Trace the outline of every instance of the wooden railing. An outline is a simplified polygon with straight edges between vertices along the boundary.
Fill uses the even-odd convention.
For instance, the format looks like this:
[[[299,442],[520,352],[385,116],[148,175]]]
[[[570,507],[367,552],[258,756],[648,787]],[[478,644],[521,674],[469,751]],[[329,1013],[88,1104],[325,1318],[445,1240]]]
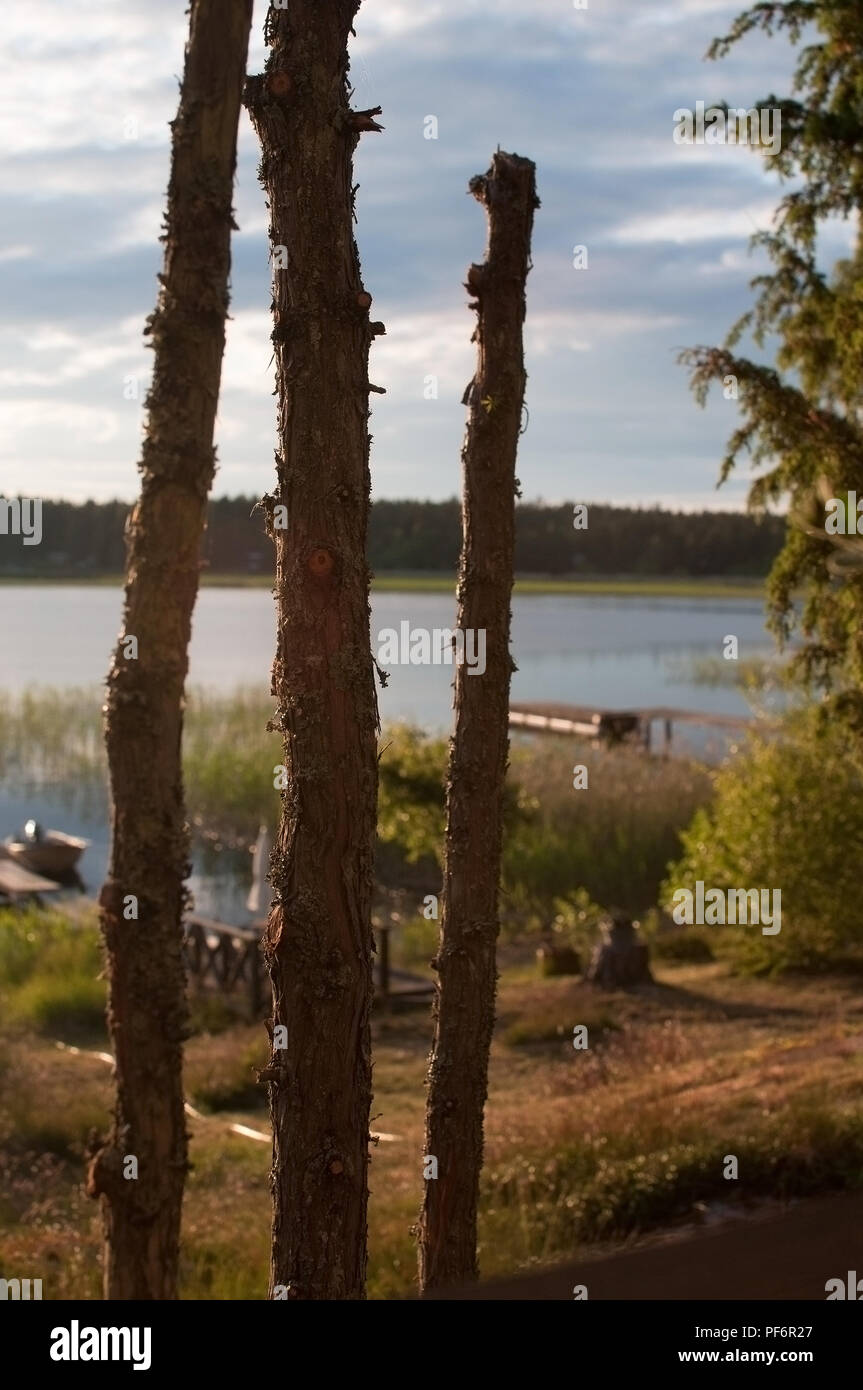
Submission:
[[[190,980],[201,990],[213,989],[224,996],[244,994],[250,1016],[256,1019],[262,1016],[269,1000],[269,990],[266,969],[260,947],[261,933],[257,929],[232,926],[195,915],[187,918],[184,945],[184,956]]]
[[[190,982],[202,992],[214,991],[228,998],[245,997],[246,1010],[251,1020],[263,1017],[270,1004],[270,985],[264,960],[260,947],[262,928],[232,926],[194,914],[186,919],[184,956]],[[376,995],[379,1005],[386,1008],[393,1002],[421,1001],[430,997],[434,988],[433,984],[419,976],[391,968],[390,957],[389,927],[378,925],[375,929],[377,952],[375,961]]]

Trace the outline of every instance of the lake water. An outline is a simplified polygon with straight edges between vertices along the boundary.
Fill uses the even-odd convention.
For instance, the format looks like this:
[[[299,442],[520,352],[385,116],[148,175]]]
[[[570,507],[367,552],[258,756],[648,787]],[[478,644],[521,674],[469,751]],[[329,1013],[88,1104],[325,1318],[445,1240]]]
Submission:
[[[691,667],[698,658],[721,657],[724,637],[736,635],[741,660],[769,656],[774,650],[759,600],[734,600],[530,595],[513,599],[512,653],[518,668],[511,684],[515,701],[543,700],[612,708],[664,705],[693,710],[746,715],[750,711],[744,696],[734,687],[696,684]],[[0,585],[0,689],[19,693],[40,686],[97,686],[107,671],[121,620],[122,591],[110,587]],[[274,601],[268,590],[207,588],[201,591],[196,609],[190,656],[190,685],[226,692],[242,685],[268,684],[274,641]],[[453,669],[444,665],[395,665],[379,699],[382,720],[405,719],[432,730],[450,729]],[[28,814],[94,840],[82,864],[87,889],[95,890],[107,863],[108,833],[102,817],[92,821],[70,811],[46,788],[28,795],[0,786],[0,837],[16,828]],[[249,872],[247,855],[215,854],[196,850],[193,889],[200,912],[241,922]],[[406,620],[414,628],[447,628],[455,625],[455,599],[445,594],[390,593],[374,595],[372,603],[373,650],[377,653],[380,629],[397,629]],[[699,746],[698,733],[680,729]]]
[[[512,680],[512,699],[556,701],[610,708],[661,705],[746,715],[749,706],[736,688],[696,685],[688,668],[693,659],[721,656],[723,639],[728,633],[738,637],[740,659],[764,656],[773,651],[760,600],[728,600],[538,595],[513,599],[512,651],[518,668]],[[120,624],[122,593],[108,587],[0,585],[0,688],[19,692],[38,686],[96,686],[105,676]],[[226,692],[240,685],[268,684],[275,638],[274,601],[266,589],[202,589],[195,613],[190,656],[190,684]],[[378,694],[382,720],[407,719],[430,729],[450,727],[452,667],[399,665],[392,667],[388,686]],[[443,594],[389,593],[372,597],[373,650],[378,651],[378,632],[407,620],[413,628],[445,628],[455,625],[455,599]]]

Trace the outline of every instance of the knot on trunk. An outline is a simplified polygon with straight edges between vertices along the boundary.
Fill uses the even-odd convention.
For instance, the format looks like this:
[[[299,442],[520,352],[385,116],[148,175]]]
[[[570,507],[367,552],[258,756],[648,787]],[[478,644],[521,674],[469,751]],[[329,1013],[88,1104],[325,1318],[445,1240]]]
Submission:
[[[86,1193],[89,1198],[96,1198],[104,1194],[112,1201],[118,1198],[124,1186],[123,1173],[123,1155],[112,1145],[108,1143],[98,1149],[93,1153],[87,1168]]]

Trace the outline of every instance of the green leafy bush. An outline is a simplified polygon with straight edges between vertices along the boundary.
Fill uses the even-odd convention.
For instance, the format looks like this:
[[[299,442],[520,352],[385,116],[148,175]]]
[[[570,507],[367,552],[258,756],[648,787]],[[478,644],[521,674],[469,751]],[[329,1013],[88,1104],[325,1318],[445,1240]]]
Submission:
[[[759,925],[707,927],[714,950],[748,973],[771,973],[790,968],[810,970],[831,966],[846,948],[863,945],[863,898],[859,890],[860,847],[863,842],[863,776],[854,760],[845,729],[824,719],[818,705],[789,712],[776,736],[754,733],[741,753],[715,773],[713,807],[699,809],[683,836],[683,855],[670,867],[662,889],[662,903],[670,909],[676,888],[694,889],[696,881],[721,890],[754,888],[781,889],[781,932],[764,936]]]
[[[603,908],[591,900],[590,896],[584,888],[578,888],[563,898],[555,900],[553,917],[550,924],[553,945],[571,948],[580,956],[583,966],[587,964],[593,949],[599,939],[599,923],[604,914]]]
[[[0,996],[6,1016],[14,1021],[48,1033],[86,1034],[103,1033],[107,986],[100,977],[102,967],[101,941],[94,921],[71,921],[52,911],[0,909]]]
[[[421,730],[406,724],[396,724],[386,729],[379,761],[378,837],[383,843],[397,846],[409,862],[414,863],[425,856],[441,861],[445,819],[445,790],[447,743],[445,739],[428,737]]]
[[[67,976],[53,975],[33,978],[17,990],[9,1005],[9,1015],[12,1020],[26,1025],[39,1033],[90,1036],[104,1032],[106,1001],[106,988],[103,981],[75,973]]]

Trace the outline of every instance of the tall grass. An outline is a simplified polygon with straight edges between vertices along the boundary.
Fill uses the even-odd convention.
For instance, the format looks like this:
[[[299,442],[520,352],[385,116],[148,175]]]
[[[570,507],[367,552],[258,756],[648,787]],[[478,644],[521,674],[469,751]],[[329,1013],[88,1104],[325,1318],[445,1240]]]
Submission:
[[[790,691],[792,687],[787,661],[775,656],[760,658],[745,658],[731,661],[715,656],[701,656],[681,661],[668,661],[668,670],[676,679],[687,680],[697,685],[713,688],[734,687],[753,693],[772,690]]]
[[[505,808],[506,834],[503,871],[504,915],[548,914],[556,901],[583,889],[599,904],[615,904],[639,913],[654,904],[667,864],[679,851],[679,836],[697,808],[709,801],[711,784],[705,771],[688,761],[651,759],[636,749],[581,747],[568,739],[522,738],[514,742]],[[226,842],[251,843],[261,822],[275,823],[279,807],[273,772],[283,759],[280,736],[267,730],[274,703],[263,688],[251,687],[224,694],[193,691],[188,700],[184,739],[184,770],[189,817],[198,831]],[[49,781],[57,797],[75,805],[105,802],[106,769],[101,737],[101,698],[96,690],[41,691],[16,698],[0,694],[0,776],[9,783]],[[379,843],[387,850],[387,864],[425,862],[433,876],[443,850],[447,742],[399,724],[384,731],[380,741]],[[572,788],[572,767],[578,761],[589,768],[589,790],[577,791]]]
[[[697,809],[711,800],[711,781],[706,769],[689,761],[652,759],[633,749],[577,745],[566,739],[538,738],[535,742],[514,747],[510,773],[518,788],[519,814],[510,829],[505,846],[503,879],[506,902],[515,910],[545,910],[548,904],[581,888],[598,904],[619,906],[637,915],[654,905],[667,863],[677,853],[681,835]],[[573,790],[573,766],[580,763],[588,768],[588,789]]]
[[[563,1258],[581,1244],[613,1238],[668,1223],[691,1212],[695,1202],[728,1201],[729,1185],[723,1174],[725,1154],[734,1153],[746,1175],[746,1197],[788,1200],[829,1190],[858,1189],[863,1171],[863,1114],[858,1106],[838,1111],[820,1103],[813,1094],[791,1100],[785,1112],[756,1124],[740,1115],[718,1136],[707,1133],[697,1123],[658,1125],[652,1133],[642,1117],[624,1131],[571,1142],[553,1155],[541,1146],[533,1153],[514,1154],[484,1173],[482,1234],[494,1245],[513,1226],[523,1234],[520,1260]]]
[[[222,838],[252,842],[262,821],[272,823],[278,814],[278,794],[274,789],[274,767],[282,762],[280,739],[266,730],[275,706],[263,687],[247,687],[224,695],[195,690],[188,697],[184,733],[184,772],[187,805],[194,825]],[[11,785],[49,784],[62,802],[92,812],[106,804],[107,767],[102,735],[102,695],[98,689],[42,690],[18,696],[0,692],[0,778]]]
[[[98,689],[41,689],[14,695],[0,689],[0,777],[9,782],[82,783],[100,787],[104,776],[104,754],[101,725],[102,696]]]
[[[187,802],[195,825],[230,838],[252,841],[261,823],[274,824],[279,816],[279,796],[274,787],[274,769],[284,761],[280,735],[266,730],[275,708],[273,699],[262,688],[252,687],[237,689],[228,696],[195,690],[190,697],[185,727],[183,755]]]

